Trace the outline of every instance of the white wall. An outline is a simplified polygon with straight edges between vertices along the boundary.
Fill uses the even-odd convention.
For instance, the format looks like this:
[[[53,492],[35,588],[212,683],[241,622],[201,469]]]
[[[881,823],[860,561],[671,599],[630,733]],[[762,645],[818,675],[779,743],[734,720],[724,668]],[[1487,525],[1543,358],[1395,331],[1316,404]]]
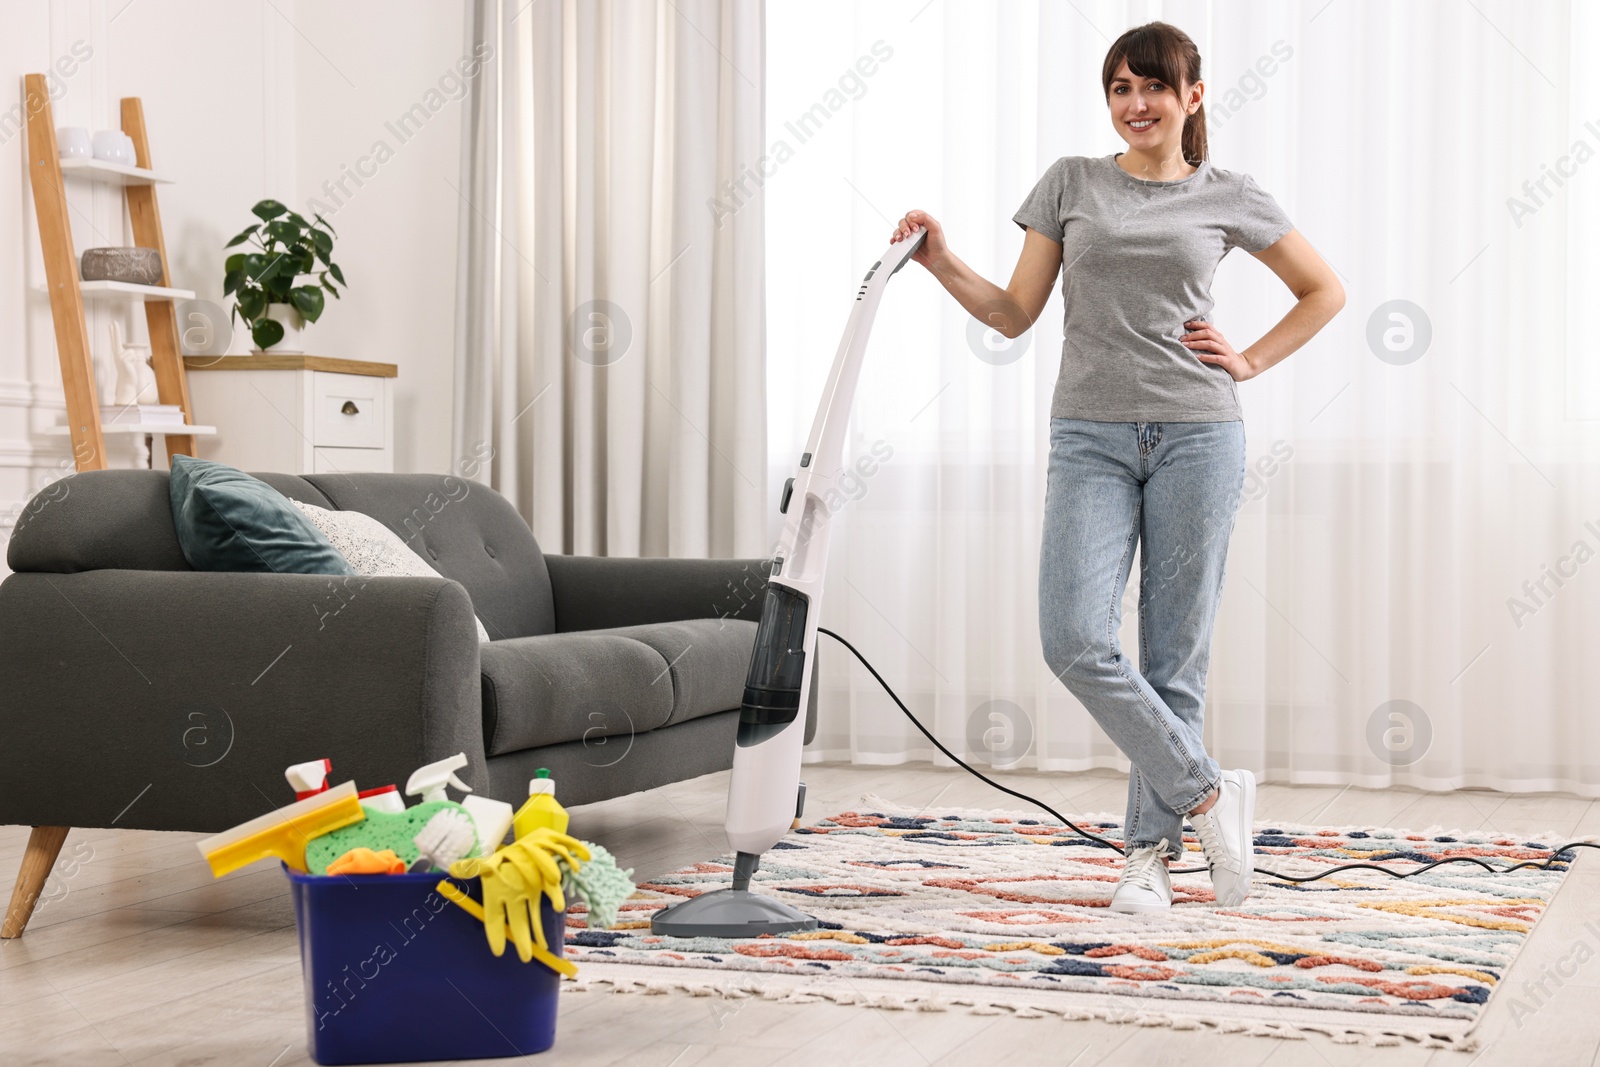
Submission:
[[[33,0],[8,5],[0,47],[0,113],[21,102],[23,74],[47,71],[60,57],[87,52],[52,104],[57,125],[117,128],[121,96],[143,98],[155,169],[177,182],[158,191],[173,283],[221,304],[223,242],[251,221],[250,205],[269,195],[303,211],[310,196],[336,209],[331,219],[340,236],[334,252],[351,288],[307,334],[308,352],[398,363],[396,466],[404,471],[443,471],[449,467],[455,247],[461,90],[447,75],[467,51],[461,0],[348,0],[335,6],[292,0]],[[69,453],[64,441],[38,432],[62,418],[61,386],[27,168],[25,134],[0,121],[0,517],[55,475]],[[119,190],[74,180],[68,190],[76,248],[131,243]],[[98,362],[106,356],[113,316],[143,341],[144,319],[133,306],[89,306],[90,341]],[[418,103],[434,105],[421,129],[404,141],[384,126]],[[359,187],[346,176],[381,138],[393,152]],[[322,184],[343,178],[345,190],[332,199]],[[112,458],[117,466],[136,462],[131,449]],[[249,339],[241,329],[233,351],[247,351]]]
[[[464,3],[418,0],[399,3],[364,0],[334,4],[301,3],[295,23],[323,54],[302,45],[296,52],[295,134],[297,209],[304,213],[309,197],[337,210],[329,219],[339,235],[335,252],[351,290],[317,323],[315,347],[319,352],[399,364],[395,442],[397,471],[445,472],[450,469],[456,245],[463,83],[451,77],[471,46],[465,43]],[[387,127],[417,104],[437,107],[398,136]]]

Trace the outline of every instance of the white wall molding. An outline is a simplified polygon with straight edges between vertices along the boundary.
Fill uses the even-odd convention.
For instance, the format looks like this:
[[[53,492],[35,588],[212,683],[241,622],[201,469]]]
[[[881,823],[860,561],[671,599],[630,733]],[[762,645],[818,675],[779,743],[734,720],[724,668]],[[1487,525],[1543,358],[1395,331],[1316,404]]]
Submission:
[[[70,460],[72,454],[66,435],[61,435],[59,439],[63,444],[57,445],[51,440],[37,444],[24,439],[0,439],[0,468],[13,470],[24,469],[43,471],[53,469],[63,461]]]
[[[64,411],[66,406],[63,392],[60,387],[18,379],[0,379],[0,407],[12,407],[43,410]]]
[[[33,466],[40,453],[30,441],[16,439],[6,440],[0,439],[0,467],[16,468]],[[63,455],[70,454],[64,451]]]

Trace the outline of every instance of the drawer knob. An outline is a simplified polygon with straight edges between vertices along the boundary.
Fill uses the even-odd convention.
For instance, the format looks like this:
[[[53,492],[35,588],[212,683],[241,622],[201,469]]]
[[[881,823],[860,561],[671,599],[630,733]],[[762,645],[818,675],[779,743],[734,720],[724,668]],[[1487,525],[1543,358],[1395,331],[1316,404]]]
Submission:
[[[346,400],[340,409],[342,414],[351,415],[359,414],[359,410],[355,403],[350,400]]]

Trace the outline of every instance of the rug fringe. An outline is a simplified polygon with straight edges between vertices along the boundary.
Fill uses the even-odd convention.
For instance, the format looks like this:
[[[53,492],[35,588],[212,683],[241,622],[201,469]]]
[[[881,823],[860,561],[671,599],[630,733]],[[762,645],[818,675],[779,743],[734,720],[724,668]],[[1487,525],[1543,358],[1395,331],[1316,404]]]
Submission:
[[[739,1000],[759,999],[774,1003],[799,1005],[823,1002],[881,1010],[927,1012],[965,1010],[972,1014],[1027,1019],[1056,1018],[1066,1021],[1101,1021],[1114,1024],[1278,1038],[1282,1040],[1307,1040],[1310,1033],[1322,1034],[1334,1043],[1372,1047],[1416,1046],[1466,1052],[1477,1051],[1480,1041],[1473,1033],[1453,1035],[1389,1028],[1363,1027],[1314,1021],[1276,1023],[1216,1016],[1067,1005],[966,996],[942,997],[863,992],[858,990],[767,983],[748,978],[719,982],[699,982],[677,979],[582,975],[561,985],[567,993],[681,995]],[[585,969],[605,968],[613,965],[585,963]]]

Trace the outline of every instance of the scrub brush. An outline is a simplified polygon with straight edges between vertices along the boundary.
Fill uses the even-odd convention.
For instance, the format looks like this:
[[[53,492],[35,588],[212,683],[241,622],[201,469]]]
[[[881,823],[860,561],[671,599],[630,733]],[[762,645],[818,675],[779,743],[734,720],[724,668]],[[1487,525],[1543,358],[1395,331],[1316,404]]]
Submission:
[[[447,870],[451,864],[467,857],[475,851],[478,844],[473,819],[455,807],[437,812],[412,839],[419,853],[419,858],[411,867],[412,872],[426,871],[430,869]]]

